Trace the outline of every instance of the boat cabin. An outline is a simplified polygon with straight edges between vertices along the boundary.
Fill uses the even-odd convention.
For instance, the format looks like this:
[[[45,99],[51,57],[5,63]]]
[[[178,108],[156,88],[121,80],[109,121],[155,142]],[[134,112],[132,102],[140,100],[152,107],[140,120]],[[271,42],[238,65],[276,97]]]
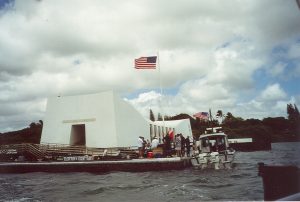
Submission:
[[[222,127],[213,127],[211,128],[206,128],[205,133],[206,134],[222,133],[223,133],[223,131]]]
[[[219,152],[226,151],[224,150],[228,149],[229,145],[227,137],[227,135],[223,133],[212,133],[214,134],[209,134],[201,135],[199,139],[199,148],[201,153]]]

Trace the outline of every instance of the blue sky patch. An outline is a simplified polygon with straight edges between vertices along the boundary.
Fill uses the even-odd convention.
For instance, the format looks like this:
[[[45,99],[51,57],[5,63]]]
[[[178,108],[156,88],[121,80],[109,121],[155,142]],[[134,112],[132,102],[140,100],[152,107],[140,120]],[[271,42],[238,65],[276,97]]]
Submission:
[[[14,2],[14,0],[0,0],[0,9],[2,9],[8,4]]]

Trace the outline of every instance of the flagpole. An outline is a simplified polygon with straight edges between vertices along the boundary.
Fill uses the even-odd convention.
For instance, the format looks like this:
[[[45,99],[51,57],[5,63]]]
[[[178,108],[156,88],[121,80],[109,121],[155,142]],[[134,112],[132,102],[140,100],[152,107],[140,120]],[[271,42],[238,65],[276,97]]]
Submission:
[[[165,126],[164,113],[162,105],[162,100],[163,92],[162,87],[161,74],[160,65],[159,56],[159,52],[157,52],[157,61],[159,72],[159,78],[160,92],[161,96],[160,97],[160,107],[162,112],[163,128],[163,134],[165,134]]]

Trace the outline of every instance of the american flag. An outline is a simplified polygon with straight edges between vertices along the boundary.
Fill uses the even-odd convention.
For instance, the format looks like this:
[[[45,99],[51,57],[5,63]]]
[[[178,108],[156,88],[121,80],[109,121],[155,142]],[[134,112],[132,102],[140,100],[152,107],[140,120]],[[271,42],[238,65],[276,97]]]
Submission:
[[[156,67],[157,56],[152,56],[150,57],[141,57],[137,59],[135,59],[135,68],[138,69],[155,69]]]
[[[193,115],[193,116],[200,119],[207,120],[208,120],[208,112],[199,112]]]

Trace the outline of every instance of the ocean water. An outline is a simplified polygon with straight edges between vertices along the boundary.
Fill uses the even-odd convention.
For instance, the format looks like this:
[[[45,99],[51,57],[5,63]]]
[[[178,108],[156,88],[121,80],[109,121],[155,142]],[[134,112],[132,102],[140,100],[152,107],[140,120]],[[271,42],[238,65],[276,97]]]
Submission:
[[[15,174],[0,174],[0,201],[192,201],[215,200],[263,200],[263,190],[262,179],[258,175],[258,162],[263,162],[267,164],[282,165],[295,165],[300,167],[300,142],[296,143],[273,143],[271,151],[243,152],[237,152],[233,168],[229,170],[215,170],[211,169],[197,170],[193,168],[177,171],[151,172],[129,173],[131,172],[115,172],[99,174],[85,173],[37,173]]]

